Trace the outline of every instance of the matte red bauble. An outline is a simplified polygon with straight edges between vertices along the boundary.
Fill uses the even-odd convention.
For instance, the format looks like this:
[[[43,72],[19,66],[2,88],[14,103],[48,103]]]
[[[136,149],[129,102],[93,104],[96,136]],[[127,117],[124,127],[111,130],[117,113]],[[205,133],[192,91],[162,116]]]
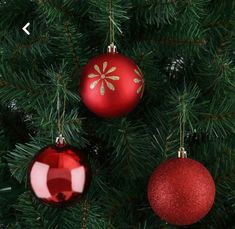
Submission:
[[[80,85],[80,91],[82,99],[87,108],[99,116],[108,118],[122,116],[127,114],[135,108],[143,94],[144,88],[144,82],[142,74],[140,70],[136,64],[129,58],[123,55],[119,54],[115,52],[108,53],[97,56],[90,60],[83,70],[82,77]]]
[[[89,184],[90,178],[90,170],[86,159],[83,153],[76,148],[70,145],[63,145],[57,144],[55,145],[50,145],[40,150],[34,159],[29,169],[29,182],[32,190],[36,197],[42,201],[42,202],[54,205],[62,205],[67,203],[71,203],[79,201],[82,196],[87,188]]]
[[[212,177],[208,171],[203,165],[196,161],[188,158],[176,158],[168,160],[162,164],[153,172],[148,185],[148,198],[151,206],[155,213],[162,219],[171,224],[180,225],[190,225],[202,219],[210,210],[213,204],[215,196],[215,185]]]

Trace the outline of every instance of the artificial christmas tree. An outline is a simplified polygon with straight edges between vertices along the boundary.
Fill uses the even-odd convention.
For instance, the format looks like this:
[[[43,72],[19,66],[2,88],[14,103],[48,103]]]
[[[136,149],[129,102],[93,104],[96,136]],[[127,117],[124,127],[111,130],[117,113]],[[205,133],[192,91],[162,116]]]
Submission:
[[[174,156],[178,148],[179,122],[183,111],[185,123],[185,145],[189,157],[203,164],[212,175],[216,186],[216,196],[214,205],[208,215],[188,228],[233,228],[235,224],[234,216],[235,208],[234,192],[235,188],[235,113],[234,45],[235,37],[235,2],[231,0],[226,1],[198,0],[187,1],[97,0],[78,1],[74,0],[14,0],[0,1],[0,162],[0,228],[93,228],[97,229],[112,228],[148,228],[177,228],[156,216],[150,206],[147,197],[147,187],[149,178],[157,165]],[[68,143],[80,149],[88,156],[92,172],[92,179],[90,187],[77,206],[55,208],[42,204],[29,190],[27,172],[32,160],[40,149],[53,142],[58,135],[57,110],[58,94],[61,101],[66,100],[63,106],[63,135]],[[144,78],[144,96],[130,113],[118,118],[108,119],[98,117],[87,109],[80,97],[81,91],[77,89],[82,80],[82,71],[91,58],[105,52],[110,42],[109,36],[114,41],[120,53],[131,58],[142,71]],[[29,36],[21,29],[29,22]],[[139,88],[136,82],[135,89]]]

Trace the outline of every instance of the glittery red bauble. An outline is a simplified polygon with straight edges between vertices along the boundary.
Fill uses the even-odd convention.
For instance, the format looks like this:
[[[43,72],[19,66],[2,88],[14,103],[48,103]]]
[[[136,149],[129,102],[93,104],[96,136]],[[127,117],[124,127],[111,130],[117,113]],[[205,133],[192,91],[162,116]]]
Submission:
[[[61,145],[50,145],[40,150],[34,159],[29,169],[29,182],[32,190],[36,197],[45,203],[56,205],[64,205],[62,204],[77,202],[88,187],[90,179],[90,169],[87,161],[83,153],[76,148],[70,145]]]
[[[207,214],[211,208],[213,204],[215,196],[215,185],[212,177],[208,171],[203,165],[196,161],[188,158],[175,158],[166,161],[162,164],[153,172],[148,185],[148,198],[151,206],[155,213],[162,219],[171,224],[180,225],[188,225],[197,222]]]
[[[82,99],[87,108],[99,116],[104,117],[116,117],[128,114],[129,112],[133,110],[138,103],[143,94],[144,86],[144,82],[142,74],[140,70],[136,64],[129,58],[123,55],[116,53],[107,53],[95,57],[88,62],[83,71],[82,76],[80,87],[80,91]]]

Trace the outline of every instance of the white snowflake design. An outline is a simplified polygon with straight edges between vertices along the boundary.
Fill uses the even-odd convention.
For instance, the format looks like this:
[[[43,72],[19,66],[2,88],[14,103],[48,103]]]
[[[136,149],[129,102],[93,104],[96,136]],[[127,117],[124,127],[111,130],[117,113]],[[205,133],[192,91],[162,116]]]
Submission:
[[[137,94],[140,94],[141,92],[141,97],[142,97],[144,89],[144,80],[141,72],[140,69],[134,69],[134,71],[138,76],[138,78],[134,78],[134,83],[139,84],[140,84],[139,88],[137,90]]]
[[[116,69],[116,67],[111,67],[110,69],[106,70],[108,64],[105,60],[102,65],[102,69],[96,64],[95,63],[94,68],[96,72],[97,73],[92,73],[88,75],[88,78],[93,79],[93,78],[97,78],[99,79],[95,79],[90,85],[90,89],[94,89],[101,80],[100,93],[103,96],[105,93],[105,86],[106,84],[107,88],[113,91],[115,91],[115,87],[109,80],[117,81],[121,78],[118,76],[113,75],[109,75],[110,73],[114,74],[113,73]]]

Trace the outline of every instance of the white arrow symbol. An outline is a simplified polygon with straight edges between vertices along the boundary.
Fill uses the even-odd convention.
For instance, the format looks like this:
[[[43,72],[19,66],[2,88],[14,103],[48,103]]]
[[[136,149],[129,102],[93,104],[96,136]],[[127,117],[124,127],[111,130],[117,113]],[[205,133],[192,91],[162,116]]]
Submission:
[[[27,27],[31,24],[29,22],[21,29],[28,35],[30,35],[30,33],[27,29]]]

